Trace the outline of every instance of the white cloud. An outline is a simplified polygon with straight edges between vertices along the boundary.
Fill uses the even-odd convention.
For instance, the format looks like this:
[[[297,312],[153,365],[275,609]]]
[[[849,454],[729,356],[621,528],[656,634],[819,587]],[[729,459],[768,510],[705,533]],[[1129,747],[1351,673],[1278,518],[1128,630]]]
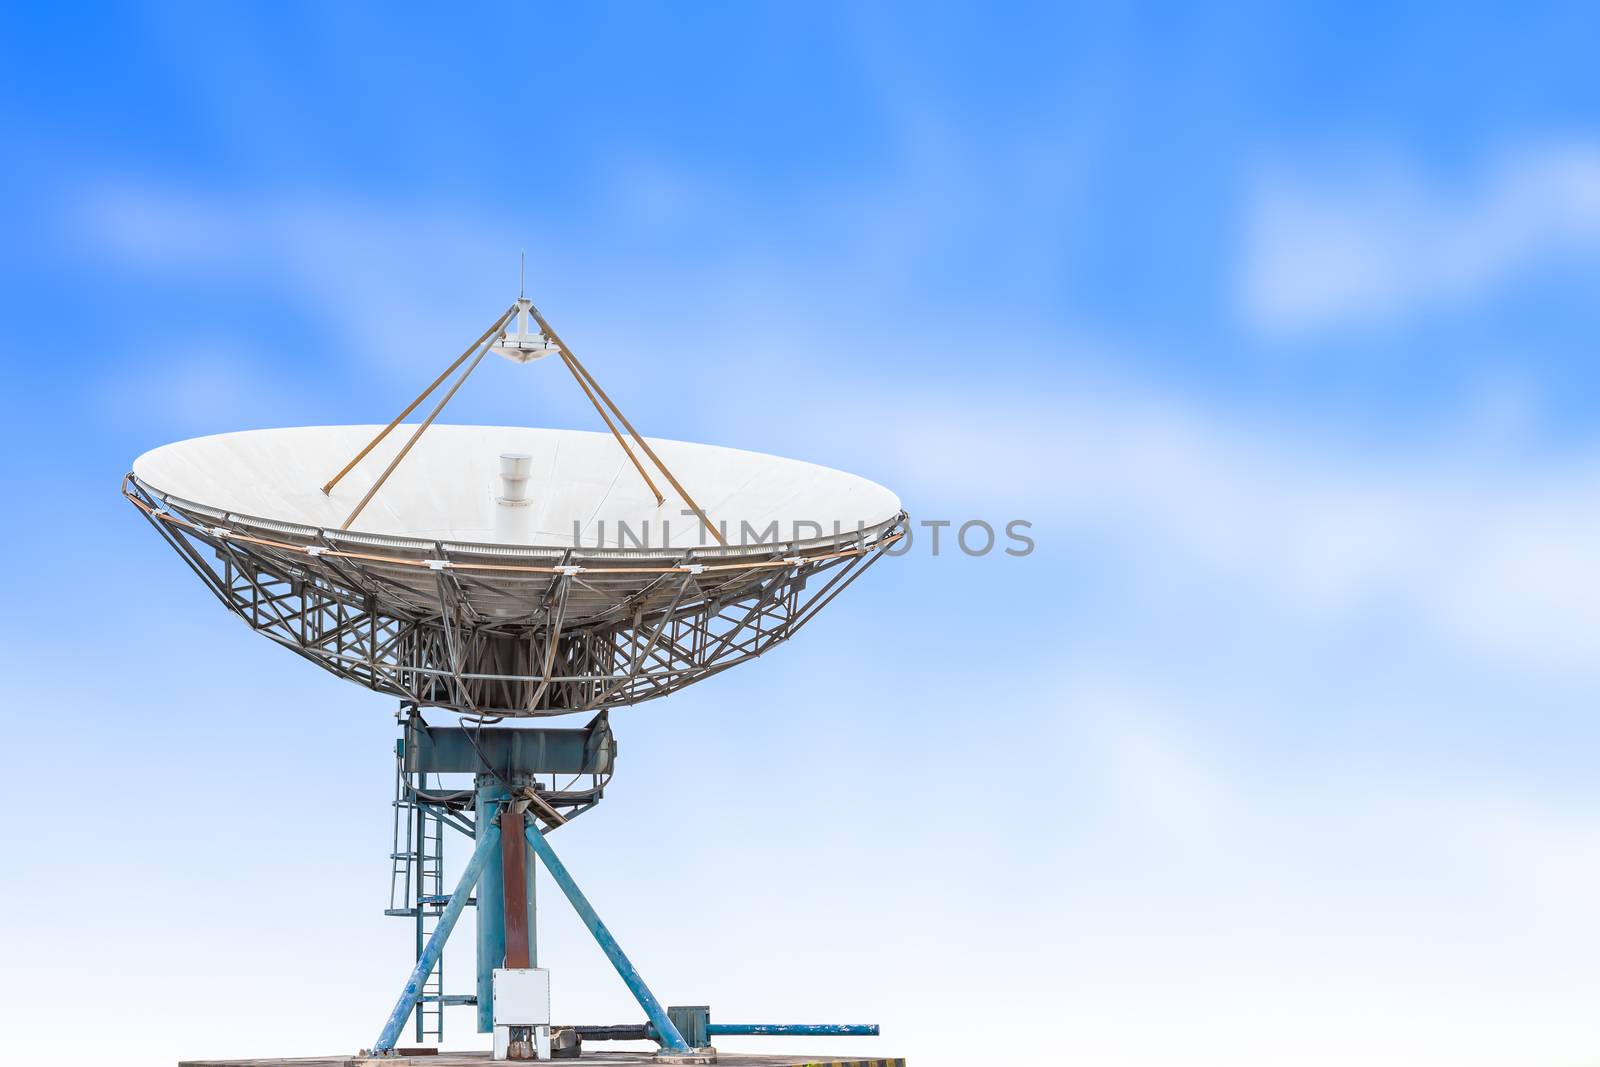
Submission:
[[[1576,911],[1591,917],[1600,917],[1600,814],[1572,803],[1541,803],[1516,795],[1456,797],[1447,809],[1437,812],[1440,840],[1479,875],[1490,878],[1542,908],[1555,908],[1566,914]]]
[[[1094,774],[1115,802],[1155,834],[1185,850],[1201,850],[1218,844],[1234,817],[1233,799],[1214,757],[1204,751],[1200,742],[1179,729],[1175,710],[1163,702],[1114,686],[1079,690],[1067,698],[1075,720],[1084,727],[1083,747]]]
[[[271,360],[235,337],[226,341],[176,340],[154,354],[135,348],[127,360],[96,376],[88,386],[86,400],[97,416],[118,424],[143,427],[158,427],[163,435],[177,436],[184,433],[213,433],[266,424],[307,409],[307,396],[270,372]]]
[[[1065,531],[1097,533],[1135,573],[1170,583],[1220,581],[1240,612],[1275,611],[1300,626],[1359,624],[1376,615],[1415,629],[1419,636],[1535,668],[1590,671],[1600,668],[1600,454],[1579,450],[1552,457],[1504,443],[1495,430],[1486,442],[1471,425],[1422,443],[1342,438],[1335,429],[1243,416],[1159,392],[1082,382],[1063,384],[1048,400],[1008,391],[902,394],[885,440],[884,474],[911,504],[1027,518]]]
[[[451,309],[468,307],[481,316],[499,309],[483,304],[482,293],[508,291],[515,278],[518,237],[475,216],[397,205],[313,197],[277,196],[243,200],[191,194],[169,185],[126,182],[88,188],[71,202],[73,223],[95,256],[155,276],[270,283],[273,292],[286,288],[352,352],[387,368],[417,352],[418,340],[438,333]],[[454,323],[454,334],[468,331],[476,322]]]
[[[1473,189],[1447,190],[1430,186],[1405,167],[1316,175],[1274,173],[1260,177],[1248,203],[1243,261],[1237,283],[1238,306],[1247,324],[1269,334],[1296,334],[1340,325],[1380,323],[1485,296],[1543,261],[1577,253],[1600,253],[1600,143],[1539,145],[1503,156]]]

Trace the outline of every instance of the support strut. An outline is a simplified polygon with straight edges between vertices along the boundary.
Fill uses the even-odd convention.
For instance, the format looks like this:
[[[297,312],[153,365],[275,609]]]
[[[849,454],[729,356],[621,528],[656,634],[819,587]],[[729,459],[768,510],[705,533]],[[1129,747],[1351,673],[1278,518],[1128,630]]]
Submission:
[[[527,851],[525,839],[521,831],[525,818],[521,806],[514,802],[502,809],[499,817],[501,829],[501,862],[504,891],[504,967],[508,969],[525,969],[532,966],[529,927]]]
[[[526,839],[582,920],[646,1015],[656,1035],[665,1047],[676,1053],[688,1053],[692,1051],[661,1005],[555,853],[536,824],[530,824],[526,830]]]

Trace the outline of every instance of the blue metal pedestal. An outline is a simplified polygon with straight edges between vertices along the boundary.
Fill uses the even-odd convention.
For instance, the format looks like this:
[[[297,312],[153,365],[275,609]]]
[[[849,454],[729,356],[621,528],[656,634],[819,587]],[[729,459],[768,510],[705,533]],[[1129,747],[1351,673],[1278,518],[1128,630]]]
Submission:
[[[488,880],[487,875],[498,852],[501,831],[495,813],[499,806],[484,806],[477,819],[477,844],[461,879],[376,1042],[371,1051],[378,1055],[392,1053],[404,1024],[414,1008],[431,971],[436,964],[472,890],[477,885],[481,924]],[[651,1022],[662,1045],[673,1052],[690,1053],[690,1049],[662,1007],[535,825],[526,826],[527,839],[596,939]],[[489,1004],[492,1029],[492,1001],[481,994],[478,1003],[480,1019],[485,1005]],[[500,933],[500,956],[504,955],[502,926]]]
[[[474,850],[453,893],[445,900],[401,994],[370,1052],[390,1056],[409,1016],[427,1003],[475,1003],[479,1031],[493,1032],[493,971],[507,964],[507,907],[526,907],[528,966],[535,966],[534,856],[542,863],[617,972],[647,1018],[643,1025],[564,1028],[582,1039],[648,1039],[659,1043],[664,1060],[679,1062],[703,1062],[712,1037],[724,1035],[876,1035],[876,1025],[792,1024],[712,1024],[707,1006],[663,1008],[549,843],[541,822],[553,829],[597,803],[611,772],[616,748],[603,713],[583,729],[432,728],[411,717],[400,748],[402,793],[410,788],[409,805],[474,838]],[[477,910],[477,995],[452,997],[428,986],[444,948],[475,888]],[[474,773],[473,788],[438,796],[426,790],[427,775]],[[589,790],[537,786],[540,775],[591,776]],[[501,846],[523,870],[522,877],[505,877]],[[520,825],[527,850],[510,847],[518,838],[504,838]],[[461,811],[469,802],[476,816],[469,825]],[[423,901],[420,883],[414,898],[420,915]],[[524,931],[512,930],[520,947]],[[508,891],[522,900],[507,900]],[[427,898],[437,908],[438,897]]]

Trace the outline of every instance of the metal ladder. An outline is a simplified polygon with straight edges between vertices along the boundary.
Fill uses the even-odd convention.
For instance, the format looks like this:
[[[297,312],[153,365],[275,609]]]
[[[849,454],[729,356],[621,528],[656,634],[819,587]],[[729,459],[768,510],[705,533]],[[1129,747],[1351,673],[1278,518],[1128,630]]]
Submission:
[[[443,881],[443,838],[444,822],[433,805],[417,805],[417,835],[418,839],[416,953],[419,958],[448,900]],[[431,1037],[442,1042],[445,1000],[443,982],[443,961],[442,956],[424,984],[416,1012],[416,1039],[422,1042]],[[420,775],[419,787],[426,789],[426,775]]]
[[[444,820],[436,806],[418,801],[407,787],[408,782],[424,792],[428,788],[425,775],[408,776],[403,765],[402,743],[397,743],[397,767],[394,827],[391,852],[391,882],[389,906],[384,914],[414,919],[415,927],[415,952],[419,959],[449,898],[443,882],[443,850]],[[443,962],[441,958],[424,985],[415,1012],[415,1036],[418,1041],[443,1040],[444,1008],[447,1004],[443,984]]]

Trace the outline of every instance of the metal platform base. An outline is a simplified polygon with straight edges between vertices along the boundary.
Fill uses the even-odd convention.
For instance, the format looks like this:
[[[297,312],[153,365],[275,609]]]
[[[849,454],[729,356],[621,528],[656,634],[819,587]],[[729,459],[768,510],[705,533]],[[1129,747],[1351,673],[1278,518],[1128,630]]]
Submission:
[[[477,1052],[443,1052],[437,1055],[372,1058],[359,1056],[217,1060],[213,1059],[181,1061],[177,1067],[484,1067],[495,1063],[487,1051]],[[735,1067],[907,1067],[904,1058],[718,1053],[717,1063]],[[655,1063],[652,1051],[586,1051],[576,1060],[515,1062],[566,1063],[641,1067]]]

